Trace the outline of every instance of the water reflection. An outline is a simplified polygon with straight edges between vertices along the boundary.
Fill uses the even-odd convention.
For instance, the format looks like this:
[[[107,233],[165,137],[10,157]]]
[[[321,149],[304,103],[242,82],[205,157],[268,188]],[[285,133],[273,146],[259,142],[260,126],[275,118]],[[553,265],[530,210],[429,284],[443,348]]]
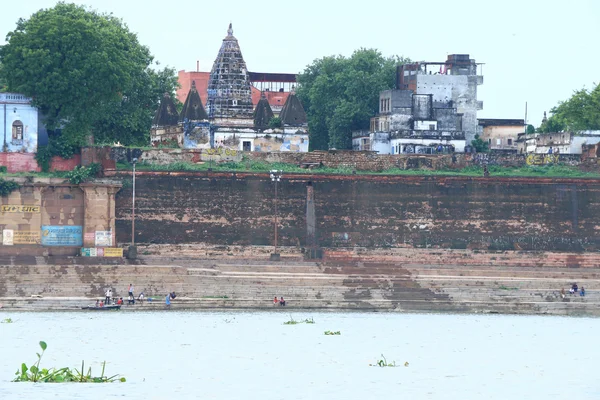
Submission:
[[[490,399],[540,399],[572,393],[585,398],[600,398],[595,365],[598,355],[595,337],[600,325],[600,319],[487,315],[447,315],[380,313],[331,313],[295,312],[290,315],[297,320],[314,317],[316,324],[282,325],[291,318],[288,312],[123,312],[105,313],[0,313],[0,320],[10,317],[17,322],[0,325],[0,399],[7,399],[132,399],[342,399],[406,398],[433,399],[485,398]],[[99,385],[9,383],[20,362],[34,362],[39,340],[46,340],[48,347],[42,365],[57,367],[79,365],[82,359],[99,371],[102,360],[107,360],[107,374],[123,374],[129,382]],[[382,355],[401,366],[396,368],[368,367]],[[341,336],[324,336],[325,330],[341,331]]]

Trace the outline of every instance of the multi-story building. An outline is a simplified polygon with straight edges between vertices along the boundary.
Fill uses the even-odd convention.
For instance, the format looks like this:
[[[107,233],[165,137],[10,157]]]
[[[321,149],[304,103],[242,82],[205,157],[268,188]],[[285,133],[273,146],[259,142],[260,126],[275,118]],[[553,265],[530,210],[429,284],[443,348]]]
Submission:
[[[477,111],[482,108],[482,102],[477,100],[477,86],[483,82],[483,77],[477,73],[478,64],[467,55],[449,55],[446,62],[421,62],[398,66],[396,77],[396,89],[380,92],[378,116],[372,118],[368,140],[364,132],[353,133],[353,148],[357,150],[369,149],[383,154],[412,153],[463,152],[478,131],[477,120]]]

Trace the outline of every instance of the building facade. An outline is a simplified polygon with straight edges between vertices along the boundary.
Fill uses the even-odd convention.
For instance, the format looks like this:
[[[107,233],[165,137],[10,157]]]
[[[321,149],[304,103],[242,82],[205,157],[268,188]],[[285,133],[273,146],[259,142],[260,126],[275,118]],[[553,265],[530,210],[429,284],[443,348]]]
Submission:
[[[11,152],[34,153],[37,151],[38,139],[38,126],[40,125],[38,111],[36,108],[31,105],[31,99],[21,94],[15,93],[0,93],[0,109],[2,113],[1,119],[3,127],[1,131],[2,137],[2,152]]]
[[[479,127],[479,134],[482,140],[488,143],[490,150],[518,151],[517,140],[520,134],[525,133],[525,124],[523,119],[478,119]]]
[[[414,153],[429,154],[433,153],[462,152],[478,131],[477,122],[477,111],[482,108],[482,103],[477,100],[477,86],[483,82],[483,77],[477,74],[478,64],[467,55],[450,55],[445,63],[425,62],[415,63],[398,66],[396,77],[396,89],[381,91],[379,101],[379,112],[371,121],[368,137],[365,132],[353,132],[353,149],[358,150],[369,150],[384,154]]]
[[[517,141],[518,153],[548,154],[582,154],[583,147],[593,146],[600,143],[600,131],[582,131],[580,132],[565,132],[543,133],[534,133],[530,134],[520,133]]]

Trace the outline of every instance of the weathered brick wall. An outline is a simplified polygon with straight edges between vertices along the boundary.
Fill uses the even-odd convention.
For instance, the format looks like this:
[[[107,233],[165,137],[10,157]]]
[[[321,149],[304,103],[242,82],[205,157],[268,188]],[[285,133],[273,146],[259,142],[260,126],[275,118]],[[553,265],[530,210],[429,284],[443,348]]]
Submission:
[[[37,163],[34,153],[10,153],[0,152],[0,166],[6,166],[9,173],[24,172],[32,172],[30,171],[40,172],[41,170]],[[53,157],[51,161],[50,168],[51,171],[69,171],[74,169],[74,167],[80,165],[81,161],[81,157],[77,154],[70,159],[64,159],[60,157]]]
[[[317,239],[321,246],[430,247],[453,248],[593,251],[600,249],[600,216],[597,212],[600,201],[600,180],[551,179],[541,178],[488,178],[383,176],[287,175],[279,185],[280,244],[305,246],[306,230],[306,186],[309,179],[314,186]],[[267,174],[193,173],[145,173],[138,173],[136,189],[136,243],[195,243],[251,245],[273,244],[274,187]],[[131,186],[117,193],[117,238],[119,242],[129,242],[131,210]]]
[[[485,153],[462,153],[435,155],[377,154],[373,152],[342,151],[338,150],[326,151],[317,151],[306,153],[278,152],[245,152],[233,150],[217,149],[173,149],[87,148],[82,150],[84,166],[90,161],[101,162],[106,159],[115,162],[129,162],[135,157],[140,162],[146,162],[159,165],[167,165],[179,162],[201,163],[218,162],[262,161],[272,163],[285,163],[308,167],[315,165],[336,168],[345,168],[358,171],[382,171],[394,168],[405,169],[437,169],[462,168],[470,166],[493,165],[509,167],[519,167],[531,164],[538,164],[542,165],[548,162],[542,154],[528,160],[527,155],[521,154],[501,152]],[[558,156],[560,165],[582,166],[581,155],[562,155]],[[595,162],[586,162],[586,170],[600,169]]]

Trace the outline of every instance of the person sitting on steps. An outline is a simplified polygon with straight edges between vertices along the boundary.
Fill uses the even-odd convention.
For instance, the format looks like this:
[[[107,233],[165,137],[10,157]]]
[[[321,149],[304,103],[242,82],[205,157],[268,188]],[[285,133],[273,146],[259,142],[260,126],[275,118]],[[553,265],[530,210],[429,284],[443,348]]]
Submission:
[[[275,296],[273,300],[273,304],[276,305],[280,302],[279,301],[277,297]]]
[[[280,297],[280,298],[279,302],[280,306],[285,306],[286,304],[286,303],[283,297]]]

